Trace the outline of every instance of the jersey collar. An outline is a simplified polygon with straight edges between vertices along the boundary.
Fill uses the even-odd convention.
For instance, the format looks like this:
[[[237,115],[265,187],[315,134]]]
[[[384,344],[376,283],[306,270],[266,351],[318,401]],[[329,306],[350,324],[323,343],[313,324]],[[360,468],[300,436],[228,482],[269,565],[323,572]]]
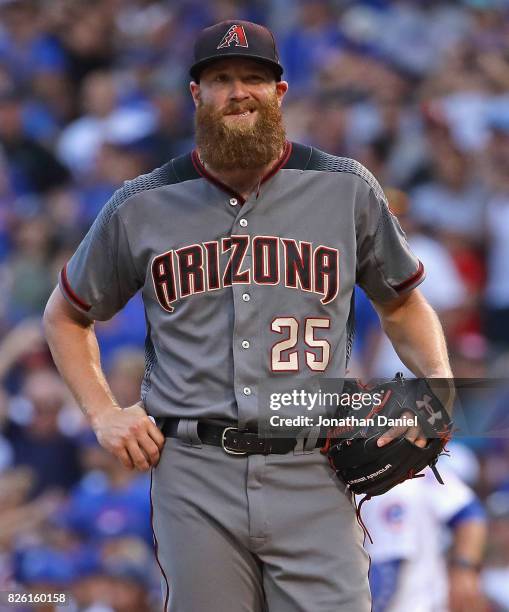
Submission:
[[[204,166],[199,157],[197,150],[195,148],[192,152],[191,157],[193,164],[198,174],[224,191],[230,195],[236,198],[243,204],[245,200],[239,193],[212,175]],[[293,146],[291,142],[286,141],[282,155],[272,168],[265,174],[260,182],[260,186],[262,184],[271,178],[287,163],[290,158]]]

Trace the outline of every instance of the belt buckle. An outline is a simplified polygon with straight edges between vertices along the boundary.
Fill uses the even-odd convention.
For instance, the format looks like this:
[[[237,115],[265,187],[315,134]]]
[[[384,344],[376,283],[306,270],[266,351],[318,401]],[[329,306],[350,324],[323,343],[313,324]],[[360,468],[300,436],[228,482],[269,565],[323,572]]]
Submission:
[[[227,454],[236,455],[245,455],[249,454],[245,451],[238,451],[232,450],[226,447],[225,442],[225,438],[226,432],[231,431],[238,431],[240,430],[236,427],[225,427],[222,433],[221,440],[221,444],[222,448]]]

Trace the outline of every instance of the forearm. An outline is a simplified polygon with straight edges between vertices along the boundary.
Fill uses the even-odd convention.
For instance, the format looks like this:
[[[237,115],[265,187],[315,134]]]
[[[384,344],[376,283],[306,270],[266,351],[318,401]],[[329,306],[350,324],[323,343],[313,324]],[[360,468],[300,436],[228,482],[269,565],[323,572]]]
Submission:
[[[464,522],[456,527],[454,531],[454,539],[451,551],[451,558],[453,561],[469,563],[473,566],[480,565],[484,555],[487,532],[486,522],[483,520],[470,520]]]
[[[389,338],[402,362],[418,377],[437,378],[452,378],[445,340],[441,324],[436,314],[418,291],[413,291],[401,304],[391,308],[380,305],[375,305],[380,316],[382,327]]]
[[[108,410],[120,410],[107,382],[101,367],[99,349],[93,325],[77,313],[71,312],[72,306],[67,304],[57,288],[52,295],[48,303],[44,316],[44,324],[45,334],[55,363],[61,375],[73,394],[79,406],[93,427],[98,414]]]
[[[165,439],[160,430],[148,416],[141,403],[121,408],[116,401],[106,380],[100,364],[100,354],[93,324],[69,304],[63,297],[57,287],[49,300],[44,316],[44,324],[46,336],[56,365],[90,423],[101,446],[113,454],[129,469],[147,470],[157,465]]]
[[[470,612],[484,612],[488,609],[482,591],[480,577],[480,569],[482,564],[485,548],[487,529],[485,519],[463,521],[454,528],[454,542],[452,548],[449,569],[449,609],[453,612],[458,612],[466,610]]]

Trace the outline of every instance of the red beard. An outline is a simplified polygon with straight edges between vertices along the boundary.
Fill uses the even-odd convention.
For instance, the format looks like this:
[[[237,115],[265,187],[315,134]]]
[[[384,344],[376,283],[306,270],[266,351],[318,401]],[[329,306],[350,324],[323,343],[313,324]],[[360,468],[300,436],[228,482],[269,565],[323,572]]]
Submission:
[[[199,104],[196,110],[195,121],[196,143],[203,161],[212,168],[219,171],[260,168],[276,160],[280,155],[286,140],[286,135],[281,111],[276,94],[263,104],[257,103],[232,104],[226,109],[219,111],[206,104]],[[234,112],[241,112],[247,110],[255,110],[259,113],[254,125],[227,125],[223,115]]]

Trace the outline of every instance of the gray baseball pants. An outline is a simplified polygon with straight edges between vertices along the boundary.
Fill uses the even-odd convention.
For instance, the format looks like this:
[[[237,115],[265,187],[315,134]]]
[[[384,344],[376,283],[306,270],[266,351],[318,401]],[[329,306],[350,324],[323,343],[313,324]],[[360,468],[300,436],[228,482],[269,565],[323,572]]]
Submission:
[[[278,455],[230,456],[221,448],[209,445],[190,445],[177,438],[167,438],[159,463],[152,471],[151,493],[156,551],[162,575],[162,585],[166,612],[333,612],[370,612],[371,602],[368,581],[369,558],[363,547],[363,533],[357,522],[352,503],[318,449]]]

